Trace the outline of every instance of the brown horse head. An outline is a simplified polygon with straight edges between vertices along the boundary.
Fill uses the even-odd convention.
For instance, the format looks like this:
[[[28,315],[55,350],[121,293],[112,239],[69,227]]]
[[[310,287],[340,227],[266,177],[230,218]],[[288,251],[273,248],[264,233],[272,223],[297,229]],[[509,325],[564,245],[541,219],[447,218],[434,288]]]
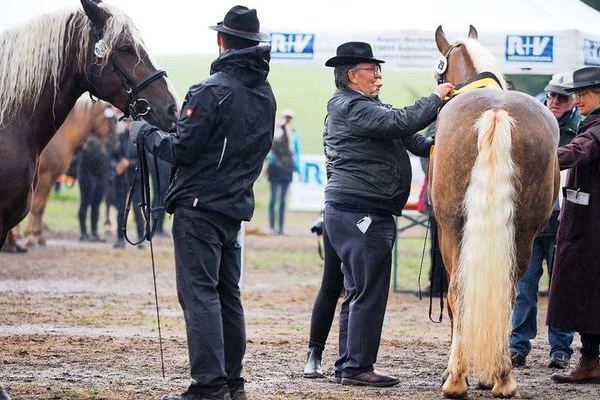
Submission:
[[[437,48],[445,59],[445,68],[444,72],[437,71],[436,78],[441,82],[449,82],[455,85],[466,81],[484,70],[494,73],[505,88],[505,84],[502,75],[497,68],[493,57],[489,50],[483,47],[478,40],[478,34],[476,28],[470,24],[467,38],[451,43],[448,41],[441,25],[436,30],[435,37]]]
[[[82,77],[89,92],[94,95],[111,103],[127,114],[139,115],[153,124],[168,131],[174,130],[177,112],[177,102],[169,85],[165,78],[166,74],[155,66],[149,56],[139,33],[127,16],[108,6],[98,4],[93,0],[81,0],[89,29],[84,29],[88,35],[87,48],[82,50],[89,56],[84,64]]]

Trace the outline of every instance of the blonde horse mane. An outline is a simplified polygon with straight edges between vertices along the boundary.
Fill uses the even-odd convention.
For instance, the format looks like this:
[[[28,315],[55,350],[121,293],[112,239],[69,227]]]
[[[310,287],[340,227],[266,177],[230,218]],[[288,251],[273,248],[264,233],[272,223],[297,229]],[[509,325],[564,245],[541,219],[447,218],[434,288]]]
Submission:
[[[55,103],[59,90],[59,80],[67,64],[71,60],[65,50],[74,44],[78,45],[76,56],[79,74],[85,74],[85,67],[90,55],[91,30],[92,24],[83,10],[78,9],[43,15],[30,22],[0,34],[0,127],[13,117],[28,100],[35,108],[44,89],[50,84],[54,91],[53,95]],[[137,30],[129,18],[119,10],[106,5],[102,5],[111,14],[103,28],[103,39],[109,54],[118,45],[126,42],[131,45],[139,58],[143,43]],[[109,57],[104,57],[99,64],[102,69],[106,64]]]
[[[498,78],[503,89],[507,90],[507,85],[494,57],[490,50],[483,46],[477,39],[471,38],[468,38],[461,40],[470,56],[476,71],[478,73],[486,71],[494,74]]]

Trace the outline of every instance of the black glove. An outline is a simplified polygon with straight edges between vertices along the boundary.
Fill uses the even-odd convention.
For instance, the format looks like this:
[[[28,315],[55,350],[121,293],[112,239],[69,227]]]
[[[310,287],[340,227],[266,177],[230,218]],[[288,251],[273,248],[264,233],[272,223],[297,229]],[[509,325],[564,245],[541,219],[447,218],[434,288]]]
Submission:
[[[319,236],[323,234],[323,221],[322,217],[320,217],[314,222],[313,226],[310,229],[311,233],[315,233],[318,237]]]
[[[152,125],[145,121],[133,121],[130,125],[129,129],[129,133],[130,139],[132,143],[136,144],[140,135],[143,137],[147,132],[151,132],[154,128]]]

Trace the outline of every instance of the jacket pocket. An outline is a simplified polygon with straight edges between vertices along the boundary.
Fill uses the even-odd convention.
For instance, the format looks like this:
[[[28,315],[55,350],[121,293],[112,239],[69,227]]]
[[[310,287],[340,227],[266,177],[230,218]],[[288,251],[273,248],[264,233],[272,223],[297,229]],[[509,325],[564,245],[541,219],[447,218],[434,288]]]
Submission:
[[[224,158],[225,153],[227,145],[228,138],[225,135],[223,142],[222,150],[221,153],[217,167],[217,171],[219,170],[221,165]]]

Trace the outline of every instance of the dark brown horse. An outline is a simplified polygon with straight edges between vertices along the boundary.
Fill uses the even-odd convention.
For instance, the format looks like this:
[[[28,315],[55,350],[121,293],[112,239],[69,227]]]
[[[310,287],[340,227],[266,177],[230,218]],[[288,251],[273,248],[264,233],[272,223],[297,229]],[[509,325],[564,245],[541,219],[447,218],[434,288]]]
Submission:
[[[440,26],[436,32],[437,47],[447,60],[447,70],[440,73],[439,80],[459,84],[485,71],[493,73],[499,78],[501,87],[476,89],[461,94],[449,101],[440,112],[437,123],[435,151],[430,162],[430,186],[432,203],[437,222],[443,259],[449,275],[448,305],[452,326],[452,341],[443,390],[445,396],[455,398],[466,397],[468,371],[474,374],[483,386],[491,389],[494,397],[509,397],[516,394],[517,386],[511,375],[511,363],[508,351],[511,307],[514,297],[515,284],[528,266],[534,238],[550,216],[559,186],[559,174],[557,157],[558,125],[552,114],[534,98],[520,92],[503,90],[505,85],[489,51],[478,42],[476,29],[471,27],[468,39],[450,44]]]
[[[76,149],[91,135],[97,136],[103,144],[107,144],[109,139],[115,135],[116,120],[110,104],[100,101],[93,103],[88,99],[81,99],[75,105],[55,135],[41,153],[38,172],[38,184],[33,195],[32,207],[28,216],[27,223],[24,234],[27,238],[27,245],[39,244],[45,245],[45,238],[43,234],[43,216],[50,192],[56,179],[67,171]]]
[[[22,220],[30,209],[32,196],[36,185],[39,155],[58,129],[79,97],[86,91],[111,103],[125,112],[144,116],[150,122],[166,130],[174,130],[177,109],[175,96],[163,73],[152,64],[138,32],[128,17],[118,10],[91,0],[81,0],[84,10],[75,10],[43,16],[21,27],[0,34],[0,245],[4,242],[8,230]]]

